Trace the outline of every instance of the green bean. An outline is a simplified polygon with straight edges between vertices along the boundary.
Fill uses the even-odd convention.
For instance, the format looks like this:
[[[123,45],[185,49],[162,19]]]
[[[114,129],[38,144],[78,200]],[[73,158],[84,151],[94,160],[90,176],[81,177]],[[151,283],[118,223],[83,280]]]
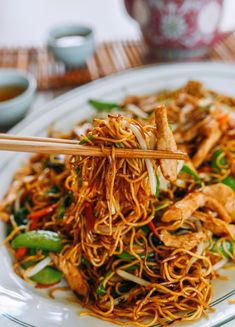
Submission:
[[[35,230],[37,231],[32,231],[24,233],[21,234],[15,237],[11,243],[11,244],[14,249],[19,249],[17,248],[24,247],[34,249],[38,249],[50,251],[55,252],[59,252],[63,247],[62,241],[60,237],[57,233],[49,231],[41,230]]]
[[[40,284],[47,285],[54,284],[60,282],[62,278],[62,273],[59,271],[51,267],[46,267],[30,278],[35,282]]]

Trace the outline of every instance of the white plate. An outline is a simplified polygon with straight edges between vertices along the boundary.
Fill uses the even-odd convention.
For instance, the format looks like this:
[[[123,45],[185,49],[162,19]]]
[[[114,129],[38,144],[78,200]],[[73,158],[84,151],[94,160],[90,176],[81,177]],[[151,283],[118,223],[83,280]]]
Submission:
[[[178,64],[154,66],[132,70],[86,85],[64,95],[49,103],[40,113],[27,118],[15,127],[11,132],[26,135],[46,135],[48,125],[55,121],[60,128],[67,129],[71,128],[75,122],[90,116],[94,112],[87,103],[88,98],[97,98],[114,101],[119,101],[128,94],[144,94],[154,92],[158,90],[176,88],[184,84],[190,79],[200,80],[208,87],[226,94],[235,96],[235,65],[218,63],[193,63],[191,64]],[[80,309],[68,302],[48,299],[45,294],[34,289],[15,275],[12,269],[10,256],[6,248],[0,248],[0,327],[12,327],[17,325],[32,327],[47,327],[66,326],[73,327],[78,326],[82,327],[89,326],[114,326],[111,324],[91,317],[79,317],[78,313]],[[210,326],[217,327],[231,322],[235,317],[235,306],[228,303],[227,299],[235,297],[235,270],[231,270],[222,273],[230,277],[230,281],[223,281],[215,280],[214,285],[214,295],[212,305],[217,311],[209,315],[209,320],[203,318],[196,322],[188,324],[182,326],[206,327]],[[0,174],[0,198],[4,195],[10,183],[13,173],[22,162],[23,155],[1,153]],[[0,223],[0,244],[4,237],[4,225]]]

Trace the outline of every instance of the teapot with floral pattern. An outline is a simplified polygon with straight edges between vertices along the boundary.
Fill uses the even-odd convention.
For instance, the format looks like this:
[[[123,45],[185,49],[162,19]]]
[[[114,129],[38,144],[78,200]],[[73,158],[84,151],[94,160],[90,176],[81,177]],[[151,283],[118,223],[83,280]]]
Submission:
[[[128,13],[139,23],[145,42],[151,51],[151,53],[160,59],[166,60],[198,58],[203,56],[207,53],[208,49],[231,32],[223,33],[219,31],[219,26],[222,15],[222,9],[224,0],[124,0]]]

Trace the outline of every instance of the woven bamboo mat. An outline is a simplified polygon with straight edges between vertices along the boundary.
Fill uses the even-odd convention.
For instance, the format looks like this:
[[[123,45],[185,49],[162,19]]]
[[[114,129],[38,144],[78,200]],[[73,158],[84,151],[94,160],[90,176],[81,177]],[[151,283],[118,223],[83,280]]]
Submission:
[[[52,55],[48,52],[46,48],[19,48],[15,49],[9,48],[4,48],[0,49],[0,68],[7,67],[15,67],[20,69],[27,70],[34,74],[38,82],[38,86],[39,90],[57,89],[77,86],[99,78],[108,75],[134,67],[141,66],[155,61],[149,60],[146,55],[146,49],[144,45],[139,39],[135,41],[122,41],[101,43],[97,48],[93,57],[88,60],[85,67],[77,70],[66,71],[64,64],[55,61]],[[235,61],[235,35],[232,35],[223,42],[217,45],[208,55],[205,59],[210,60]]]

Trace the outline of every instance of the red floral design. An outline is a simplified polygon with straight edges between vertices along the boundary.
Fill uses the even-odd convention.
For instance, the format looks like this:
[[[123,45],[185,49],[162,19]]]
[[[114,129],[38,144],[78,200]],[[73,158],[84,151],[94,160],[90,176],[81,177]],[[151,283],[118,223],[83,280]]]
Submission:
[[[218,25],[222,7],[223,0],[129,0],[125,0],[129,13],[133,15],[133,6],[135,5],[135,1],[143,1],[143,6],[148,6],[148,22],[143,26],[141,26],[146,43],[152,47],[160,48],[194,49],[211,45],[216,37],[218,30]],[[214,8],[218,17],[218,21],[215,19],[213,28],[212,28],[210,33],[205,33],[200,27],[199,20],[204,10],[208,9],[208,5]]]

